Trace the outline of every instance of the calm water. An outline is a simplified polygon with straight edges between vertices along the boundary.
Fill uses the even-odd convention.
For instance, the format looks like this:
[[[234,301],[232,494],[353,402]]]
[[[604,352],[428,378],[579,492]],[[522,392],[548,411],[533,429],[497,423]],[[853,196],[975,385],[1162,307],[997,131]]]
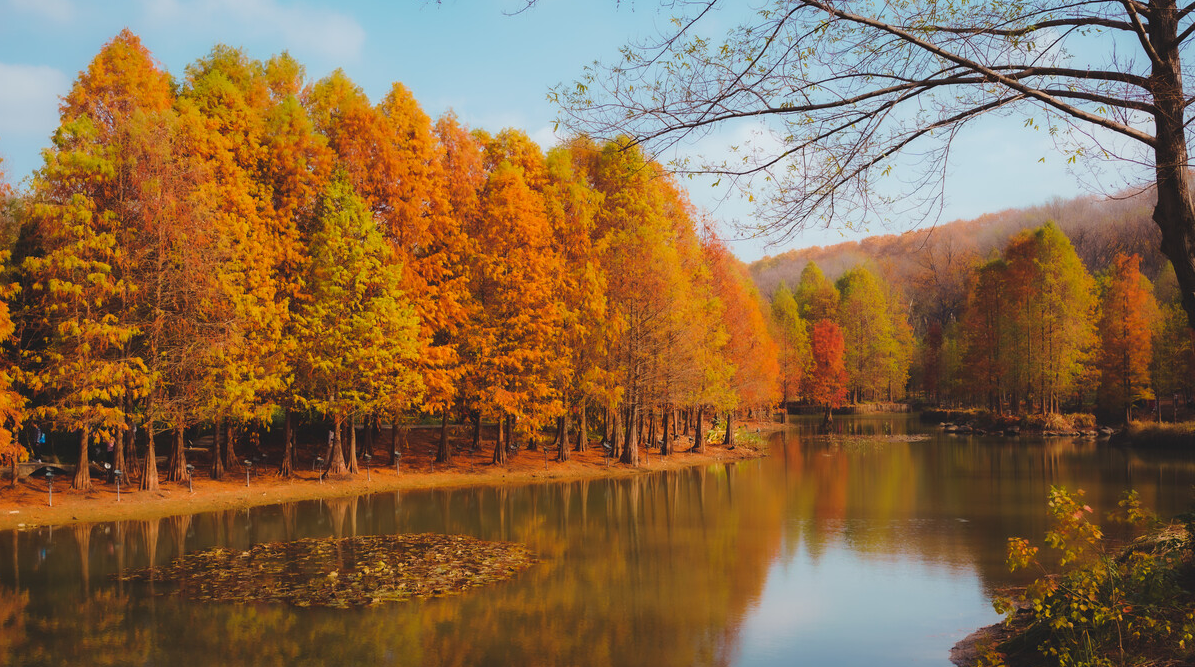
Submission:
[[[814,436],[803,422],[776,436],[770,459],[623,480],[509,488],[378,495],[158,520],[6,533],[0,539],[0,665],[503,665],[948,665],[948,649],[972,629],[997,619],[988,601],[992,589],[1012,581],[1003,564],[1004,543],[1011,534],[1039,539],[1046,528],[1044,498],[1051,483],[1082,489],[1100,514],[1112,507],[1123,488],[1136,487],[1147,504],[1169,514],[1188,508],[1195,476],[1193,457],[1119,450],[1068,439],[1010,441],[930,433],[929,440],[875,442],[868,434],[912,434],[925,429],[902,416],[840,419],[840,436]],[[528,543],[544,561],[510,582],[456,597],[363,610],[315,610],[273,606],[195,604],[111,579],[120,569],[167,562],[181,551],[301,538],[410,531],[456,533]]]

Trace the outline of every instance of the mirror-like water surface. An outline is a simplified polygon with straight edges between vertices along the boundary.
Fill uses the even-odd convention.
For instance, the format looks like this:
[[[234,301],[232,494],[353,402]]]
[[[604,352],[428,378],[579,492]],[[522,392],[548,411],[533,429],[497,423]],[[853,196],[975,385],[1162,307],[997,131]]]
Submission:
[[[1167,515],[1187,509],[1195,479],[1195,458],[1185,454],[1122,451],[1082,440],[946,436],[903,415],[841,419],[836,436],[814,436],[807,421],[775,435],[770,459],[612,481],[379,495],[183,517],[6,533],[0,539],[0,664],[8,665],[561,665],[949,665],[948,648],[972,630],[997,619],[987,599],[995,588],[1012,582],[1002,555],[1008,535],[1040,538],[1046,528],[1045,495],[1051,483],[1083,489],[1101,517],[1125,488],[1136,488],[1146,504]],[[256,542],[394,532],[447,532],[526,543],[543,561],[512,581],[457,597],[349,611],[262,605],[198,604],[113,579],[113,573],[214,545],[243,549]]]

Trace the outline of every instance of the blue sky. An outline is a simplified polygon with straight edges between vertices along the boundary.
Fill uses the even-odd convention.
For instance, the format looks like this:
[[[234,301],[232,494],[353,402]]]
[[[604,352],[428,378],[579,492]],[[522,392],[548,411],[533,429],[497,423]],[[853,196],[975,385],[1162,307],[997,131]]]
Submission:
[[[9,181],[18,183],[40,165],[40,151],[57,125],[57,101],[100,48],[124,27],[132,29],[169,72],[180,78],[186,65],[207,53],[216,42],[241,47],[254,59],[289,50],[316,80],[339,66],[376,102],[396,80],[405,83],[433,118],[452,108],[467,125],[492,130],[517,126],[547,148],[554,142],[552,130],[556,110],[545,98],[550,86],[574,80],[593,60],[615,61],[619,46],[667,26],[669,15],[647,0],[542,0],[532,9],[518,13],[523,0],[410,0],[349,2],[262,0],[0,0],[0,152]],[[987,123],[962,136],[955,148],[942,222],[1083,193],[1044,134],[1025,130],[1016,119]],[[747,261],[795,247],[829,244],[867,234],[832,230],[809,230],[782,247],[766,247],[756,240],[732,242],[733,251]],[[693,201],[719,219],[749,218],[751,207],[700,180],[688,181]],[[871,234],[905,230],[917,221],[899,221],[895,229],[871,228]]]

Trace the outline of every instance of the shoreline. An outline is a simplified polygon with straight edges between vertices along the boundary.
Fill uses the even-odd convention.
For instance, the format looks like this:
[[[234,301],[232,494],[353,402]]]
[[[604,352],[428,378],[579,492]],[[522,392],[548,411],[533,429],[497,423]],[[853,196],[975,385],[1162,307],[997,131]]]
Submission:
[[[608,467],[600,446],[595,445],[585,452],[570,452],[570,460],[556,463],[551,452],[545,464],[543,451],[520,450],[504,465],[491,464],[491,448],[483,447],[474,453],[458,452],[448,464],[433,464],[434,448],[412,447],[403,457],[398,475],[392,466],[372,466],[370,471],[319,482],[317,471],[297,470],[291,479],[281,479],[273,469],[253,473],[247,487],[244,470],[228,472],[222,480],[213,480],[204,472],[196,472],[191,493],[186,483],[160,482],[158,491],[138,491],[135,485],[122,486],[118,502],[116,485],[93,477],[93,488],[86,492],[72,490],[65,478],[54,485],[53,506],[48,505],[49,495],[46,482],[25,477],[13,486],[8,480],[0,484],[0,530],[25,530],[82,523],[151,519],[179,515],[394,491],[444,489],[624,478],[670,470],[755,459],[767,456],[766,447],[756,449],[741,444],[730,450],[721,445],[707,445],[705,454],[685,452],[691,440],[681,437],[676,441],[678,451],[664,458],[652,451],[646,458],[640,449],[640,466],[633,467],[611,460]],[[762,434],[770,433],[781,425],[751,424]]]

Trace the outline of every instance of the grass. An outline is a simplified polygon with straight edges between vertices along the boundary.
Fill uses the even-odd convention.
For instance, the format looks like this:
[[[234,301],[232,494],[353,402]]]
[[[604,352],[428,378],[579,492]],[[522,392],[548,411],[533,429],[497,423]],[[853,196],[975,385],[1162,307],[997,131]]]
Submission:
[[[1118,442],[1134,446],[1142,446],[1166,448],[1189,448],[1195,446],[1195,422],[1161,423],[1132,421],[1118,438]]]

